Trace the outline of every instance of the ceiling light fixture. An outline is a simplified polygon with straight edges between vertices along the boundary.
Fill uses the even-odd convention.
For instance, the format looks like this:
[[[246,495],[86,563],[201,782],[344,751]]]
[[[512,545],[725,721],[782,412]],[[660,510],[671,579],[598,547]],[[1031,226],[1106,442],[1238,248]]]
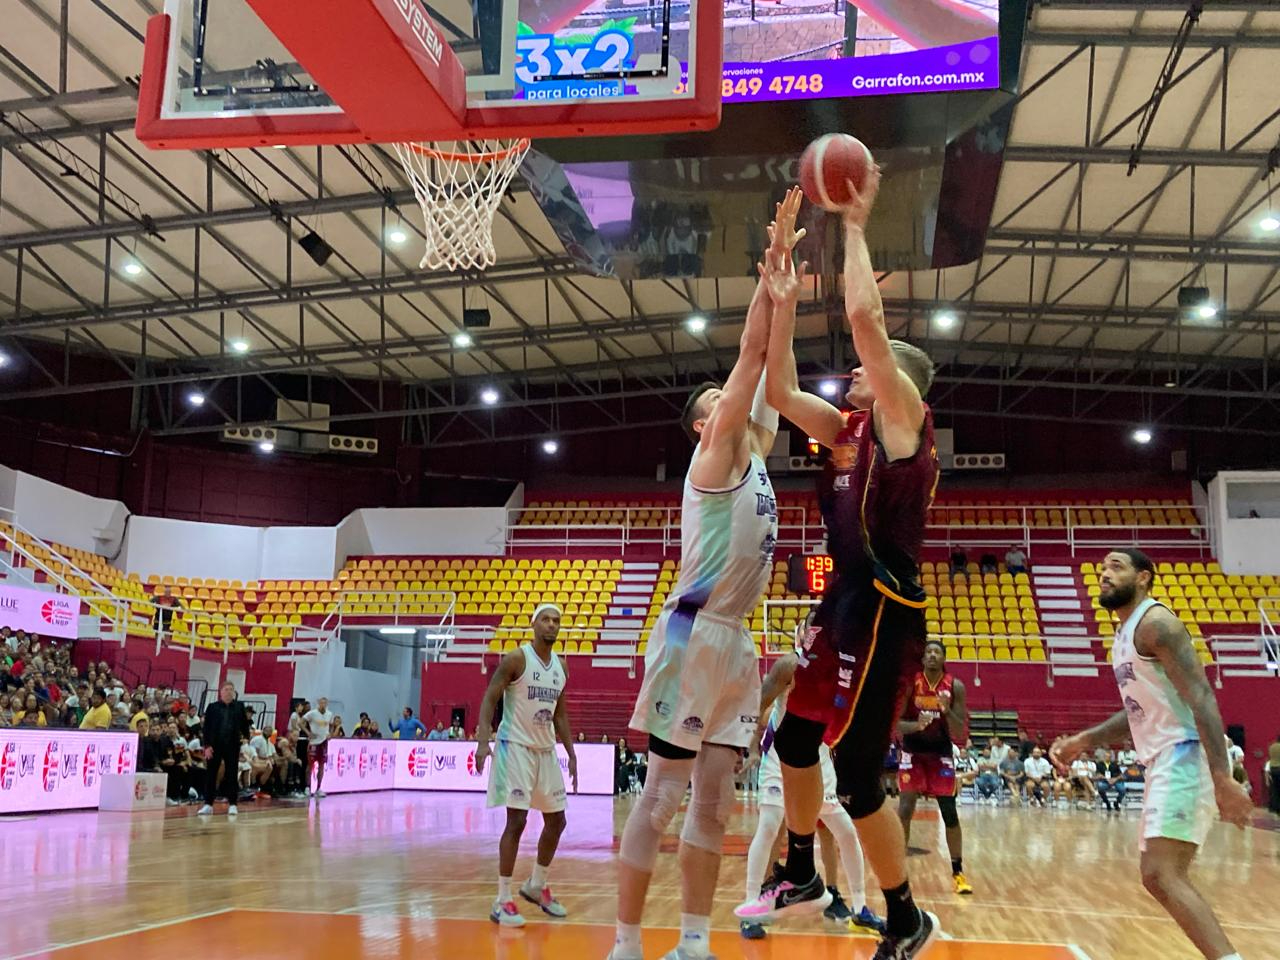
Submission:
[[[700,315],[694,315],[686,320],[685,325],[689,333],[694,334],[700,334],[706,331],[708,324],[706,318]]]
[[[1149,444],[1153,438],[1153,432],[1148,428],[1143,427],[1135,429],[1132,433],[1132,438],[1137,444],[1144,445]]]
[[[193,390],[194,391],[189,392],[186,397],[188,404],[194,407],[201,407],[205,402],[205,397],[201,392]]]
[[[934,319],[937,326],[942,330],[950,329],[956,324],[956,315],[952,312],[947,310],[943,310],[936,313]]]
[[[822,381],[819,385],[819,391],[823,396],[830,397],[834,397],[838,393],[839,385],[835,380],[828,379]]]
[[[275,445],[273,441],[269,440],[263,440],[258,445],[258,449],[263,453],[270,453],[274,451]]]
[[[500,398],[498,391],[492,387],[486,387],[481,392],[480,397],[483,403],[491,406],[497,404]]]
[[[248,341],[242,338],[236,338],[231,341],[229,345],[232,351],[239,354],[247,353],[250,348]]]
[[[553,439],[547,439],[542,444],[542,449],[545,454],[550,455],[555,455],[559,450],[559,444],[557,440]]]
[[[471,347],[474,342],[470,334],[463,331],[454,334],[452,341],[455,348],[464,349]]]
[[[124,273],[132,277],[140,276],[144,271],[142,265],[135,260],[131,259],[125,261],[122,268]]]

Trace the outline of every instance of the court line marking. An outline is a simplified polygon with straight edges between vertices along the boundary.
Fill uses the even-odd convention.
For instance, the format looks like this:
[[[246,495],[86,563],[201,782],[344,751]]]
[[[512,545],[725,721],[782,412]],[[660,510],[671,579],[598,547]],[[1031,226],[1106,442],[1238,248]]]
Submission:
[[[1082,948],[1075,944],[1067,944],[1066,947],[1073,955],[1078,960],[1092,960],[1089,956]]]
[[[234,907],[223,907],[215,910],[144,924],[134,928],[109,934],[105,934],[77,940],[57,943],[31,951],[13,956],[8,960],[22,960],[94,943],[106,941],[136,934],[220,915],[233,911]]]

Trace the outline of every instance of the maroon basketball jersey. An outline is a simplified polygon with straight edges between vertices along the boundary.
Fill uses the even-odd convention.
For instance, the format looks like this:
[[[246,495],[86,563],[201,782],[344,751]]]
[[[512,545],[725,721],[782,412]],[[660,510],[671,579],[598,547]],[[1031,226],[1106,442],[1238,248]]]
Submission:
[[[936,686],[930,684],[922,670],[915,677],[903,711],[902,719],[912,721],[929,718],[929,723],[920,731],[903,737],[903,748],[909,752],[950,755],[952,750],[952,738],[945,715],[942,695],[946,694],[949,702],[953,688],[952,676],[944,672]]]
[[[890,462],[875,436],[871,410],[850,413],[844,428],[837,436],[823,474],[819,505],[828,531],[828,544],[838,579],[876,580],[892,595],[916,605],[925,599],[919,580],[919,559],[924,539],[927,512],[935,493],[940,471],[931,412],[925,404],[919,449],[912,457]]]

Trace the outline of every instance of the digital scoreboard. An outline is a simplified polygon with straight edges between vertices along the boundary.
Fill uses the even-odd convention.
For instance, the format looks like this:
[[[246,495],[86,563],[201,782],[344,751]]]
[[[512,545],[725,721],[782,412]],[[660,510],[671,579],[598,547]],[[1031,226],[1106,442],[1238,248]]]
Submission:
[[[794,594],[820,595],[824,593],[833,573],[833,559],[827,554],[793,554],[788,561],[788,591]]]

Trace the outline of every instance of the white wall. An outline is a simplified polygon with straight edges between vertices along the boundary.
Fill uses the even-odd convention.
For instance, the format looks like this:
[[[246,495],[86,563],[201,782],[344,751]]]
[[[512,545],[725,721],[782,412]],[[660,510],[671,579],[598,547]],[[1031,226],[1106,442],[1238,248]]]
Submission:
[[[11,520],[10,516],[2,511],[9,511],[13,510],[17,479],[17,471],[0,465],[0,519]]]
[[[1280,574],[1280,519],[1269,518],[1253,519],[1231,518],[1229,506],[1232,500],[1232,487],[1238,485],[1280,482],[1280,471],[1222,471],[1209,483],[1209,500],[1214,524],[1219,532],[1216,545],[1216,553],[1224,572],[1244,574]]]
[[[93,497],[25,473],[16,471],[13,498],[13,509],[19,524],[40,538],[106,556],[114,555],[124,532],[128,509],[119,501]]]
[[[506,507],[489,508],[376,508],[356,511],[339,525],[336,541],[336,557],[339,568],[351,556],[374,555],[418,555],[445,554],[498,556],[505,552]]]
[[[307,699],[314,705],[322,695],[330,699],[330,710],[341,715],[348,735],[352,733],[362,711],[378,722],[385,736],[387,719],[399,716],[404,705],[417,706],[411,698],[410,664],[412,651],[393,647],[389,651],[388,666],[394,673],[382,673],[345,667],[346,643],[340,639],[332,642],[318,656],[300,659],[296,664],[293,696]]]
[[[338,568],[336,561],[337,527],[271,527],[264,530],[259,579],[329,579],[335,576]]]
[[[259,579],[264,528],[136,516],[131,519],[126,542],[117,563],[128,573],[138,573],[144,578],[151,574],[207,578],[251,580]]]

